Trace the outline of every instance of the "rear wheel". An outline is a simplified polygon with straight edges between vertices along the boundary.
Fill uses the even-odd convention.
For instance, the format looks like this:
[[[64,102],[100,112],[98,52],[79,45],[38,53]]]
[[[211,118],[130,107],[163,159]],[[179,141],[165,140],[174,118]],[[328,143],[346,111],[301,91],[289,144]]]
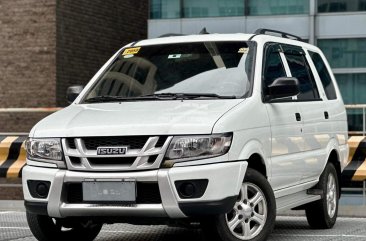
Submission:
[[[95,239],[99,233],[102,227],[102,224],[96,224],[91,221],[79,222],[68,222],[61,219],[57,219],[42,215],[39,215],[27,212],[26,214],[27,218],[27,221],[31,231],[37,240],[41,241],[56,240],[56,241],[75,240],[91,241]]]
[[[336,221],[338,213],[339,187],[338,176],[335,168],[332,163],[328,163],[321,176],[319,182],[315,188],[322,190],[323,194],[322,199],[312,203],[308,204],[305,209],[308,222],[311,227],[315,229],[328,229],[333,227]]]
[[[226,214],[218,215],[202,223],[205,236],[208,240],[223,240],[236,241],[240,240],[261,241],[266,240],[273,228],[276,215],[276,208],[274,195],[271,187],[265,177],[255,170],[248,168],[248,169],[237,200],[232,210]]]

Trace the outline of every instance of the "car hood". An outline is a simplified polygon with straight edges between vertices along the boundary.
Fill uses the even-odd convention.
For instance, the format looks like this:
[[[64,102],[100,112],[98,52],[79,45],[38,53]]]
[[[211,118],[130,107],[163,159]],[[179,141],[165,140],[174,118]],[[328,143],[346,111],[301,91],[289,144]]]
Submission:
[[[208,100],[193,100],[149,101],[111,103],[106,103],[84,104],[72,105],[49,116],[38,123],[33,129],[29,136],[38,137],[70,137],[93,136],[143,135],[153,135],[206,134],[211,133],[215,122],[226,112],[244,100],[242,99],[213,99]]]

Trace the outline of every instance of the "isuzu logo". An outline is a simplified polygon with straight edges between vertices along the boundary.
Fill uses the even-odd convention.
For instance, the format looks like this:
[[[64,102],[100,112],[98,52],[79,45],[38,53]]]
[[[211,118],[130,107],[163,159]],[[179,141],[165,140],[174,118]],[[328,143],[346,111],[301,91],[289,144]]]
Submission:
[[[98,147],[97,150],[97,155],[122,155],[127,153],[127,147]]]

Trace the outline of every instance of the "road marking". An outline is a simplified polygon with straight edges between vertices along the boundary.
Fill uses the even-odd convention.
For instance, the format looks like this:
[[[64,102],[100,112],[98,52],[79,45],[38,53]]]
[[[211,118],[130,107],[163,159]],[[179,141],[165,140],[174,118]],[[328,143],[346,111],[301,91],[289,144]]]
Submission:
[[[15,211],[1,211],[0,214],[10,214],[15,213]]]
[[[16,229],[29,230],[29,227],[0,227],[0,229]]]
[[[273,233],[272,236],[295,237],[337,237],[354,238],[366,238],[366,235],[350,235],[344,234],[334,235],[328,234],[330,235],[324,234],[318,234],[320,235],[313,234],[315,235],[309,234],[279,234]]]

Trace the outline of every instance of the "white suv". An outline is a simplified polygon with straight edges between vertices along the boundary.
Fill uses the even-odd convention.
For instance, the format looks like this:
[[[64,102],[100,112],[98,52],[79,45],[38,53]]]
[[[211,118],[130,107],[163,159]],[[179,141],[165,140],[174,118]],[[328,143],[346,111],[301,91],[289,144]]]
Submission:
[[[331,228],[336,221],[340,194],[340,175],[348,160],[347,129],[346,111],[334,77],[324,55],[317,47],[303,42],[294,35],[262,29],[253,34],[211,34],[165,37],[134,42],[121,49],[102,67],[85,88],[73,87],[68,90],[68,99],[73,103],[66,108],[43,119],[31,130],[27,144],[27,164],[23,170],[23,182],[25,205],[30,229],[38,240],[65,240],[69,237],[82,240],[94,240],[104,223],[122,222],[136,224],[157,224],[169,222],[200,222],[207,237],[223,240],[265,240],[273,229],[277,211],[291,209],[305,209],[309,225],[314,228]]]

